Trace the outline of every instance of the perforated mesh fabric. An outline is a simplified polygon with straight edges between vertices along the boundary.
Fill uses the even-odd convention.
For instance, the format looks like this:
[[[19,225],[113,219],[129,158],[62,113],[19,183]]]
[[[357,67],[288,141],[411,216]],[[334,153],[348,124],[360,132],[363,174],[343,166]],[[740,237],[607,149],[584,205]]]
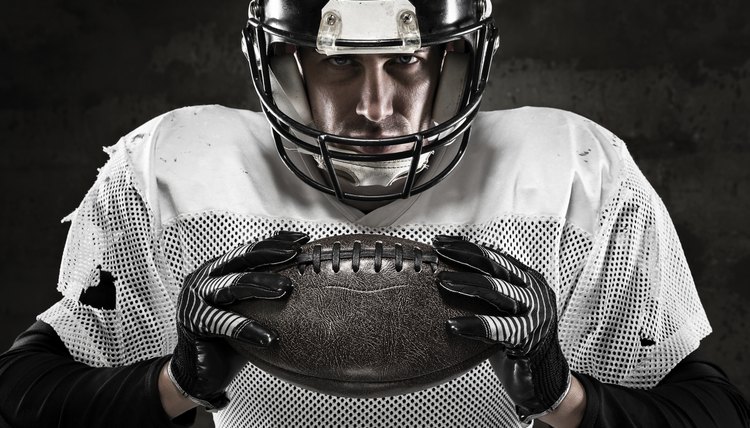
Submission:
[[[180,285],[178,281],[163,281],[159,272],[160,266],[152,213],[145,203],[133,180],[123,145],[110,149],[111,159],[100,171],[97,181],[87,194],[79,208],[68,217],[72,222],[62,260],[58,288],[64,298],[39,317],[54,327],[74,358],[94,366],[117,366],[171,353],[176,343],[174,316],[174,304]],[[110,272],[114,276],[117,289],[116,309],[101,309],[82,304],[78,301],[82,291],[98,284],[98,269]]]
[[[505,427],[526,426],[518,421],[511,403],[496,378],[489,364],[485,362],[476,369],[457,379],[428,390],[406,395],[374,399],[362,399],[344,398],[320,394],[299,388],[279,380],[256,368],[243,372],[233,385],[234,389],[246,393],[235,393],[232,408],[218,414],[217,421],[220,426],[245,427],[251,426],[278,427],[445,427]]]
[[[380,399],[350,399],[319,394],[290,385],[252,366],[240,374],[231,387],[232,400],[229,407],[216,415],[221,425],[230,427],[251,426],[255,427],[356,426],[370,427],[411,426],[445,427],[468,426],[477,427],[522,426],[510,402],[487,362],[461,377],[429,390],[417,393]],[[165,230],[162,241],[171,277],[183,277],[191,272],[205,259],[224,252],[245,241],[260,239],[254,233],[272,230],[296,230],[306,232],[316,239],[331,235],[353,233],[387,233],[427,243],[436,234],[460,234],[485,243],[510,242],[516,244],[506,249],[534,261],[551,278],[558,277],[550,258],[538,254],[532,255],[537,248],[558,248],[563,225],[551,218],[529,219],[519,217],[499,218],[490,224],[445,226],[409,225],[397,228],[375,229],[348,223],[325,224],[297,220],[253,218],[227,213],[203,213],[185,216]],[[226,235],[228,239],[220,243],[204,238]],[[582,241],[586,237],[580,236],[568,239]]]
[[[650,388],[684,357],[698,346],[699,340],[711,331],[701,304],[695,291],[694,284],[677,235],[664,205],[626,152],[626,160],[623,164],[622,184],[601,213],[599,231],[590,244],[591,250],[580,272],[580,276],[574,288],[563,291],[570,293],[562,310],[560,326],[560,341],[572,368],[592,375],[605,382],[640,388]]]
[[[677,237],[662,203],[626,154],[617,190],[599,212],[599,227],[592,235],[561,217],[501,214],[491,220],[476,224],[403,224],[377,229],[345,221],[331,222],[279,217],[269,218],[228,211],[204,211],[180,215],[163,225],[154,220],[154,212],[133,174],[126,144],[119,144],[110,150],[111,157],[77,211],[70,216],[72,223],[61,267],[59,286],[64,298],[39,317],[53,326],[76,359],[95,366],[116,366],[171,353],[176,342],[174,304],[182,279],[205,260],[221,254],[239,244],[260,239],[282,229],[307,232],[315,239],[343,233],[386,233],[426,243],[436,234],[460,235],[506,252],[542,273],[558,296],[560,342],[572,369],[594,375],[601,381],[643,388],[652,387],[710,331],[697,295]],[[459,378],[428,390],[402,396],[379,399],[349,399],[318,394],[289,385],[249,365],[230,386],[230,406],[215,416],[219,427],[320,426],[410,426],[447,427],[520,426],[512,406],[487,362]],[[116,277],[117,303],[115,310],[101,310],[78,303],[81,291],[95,284],[99,267]]]

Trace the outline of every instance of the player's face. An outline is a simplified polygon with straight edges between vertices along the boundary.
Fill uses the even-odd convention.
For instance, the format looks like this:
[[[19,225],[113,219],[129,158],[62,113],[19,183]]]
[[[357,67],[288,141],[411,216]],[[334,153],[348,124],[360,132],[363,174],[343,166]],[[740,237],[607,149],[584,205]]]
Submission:
[[[409,55],[402,54],[390,55],[381,54],[325,56],[308,47],[299,50],[300,62],[304,77],[313,120],[317,128],[327,133],[360,138],[378,138],[391,137],[414,133],[430,127],[432,107],[444,50],[436,48],[426,48]],[[350,146],[351,149],[365,153],[378,154],[409,149],[408,145],[384,147],[380,146],[371,147]]]

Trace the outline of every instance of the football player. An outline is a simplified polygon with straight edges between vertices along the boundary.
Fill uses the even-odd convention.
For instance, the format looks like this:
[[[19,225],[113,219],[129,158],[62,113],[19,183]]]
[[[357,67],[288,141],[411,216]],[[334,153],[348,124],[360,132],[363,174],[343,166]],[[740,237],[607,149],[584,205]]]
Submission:
[[[252,0],[242,42],[263,113],[212,106],[182,108],[149,121],[108,149],[110,159],[73,215],[58,284],[63,297],[20,336],[0,361],[0,416],[13,427],[181,426],[192,423],[198,404],[216,412],[213,419],[219,427],[344,426],[516,427],[539,421],[555,426],[748,426],[748,404],[722,372],[695,352],[710,329],[673,227],[664,206],[633,161],[624,143],[607,130],[577,115],[553,109],[529,108],[479,113],[479,107],[498,40],[489,0]],[[226,337],[266,347],[280,339],[273,330],[224,308],[228,302],[246,299],[284,299],[294,286],[289,278],[259,270],[292,259],[307,240],[345,233],[381,233],[427,242],[458,271],[439,275],[438,286],[448,292],[480,298],[499,309],[503,316],[482,313],[445,321],[448,330],[467,339],[503,343],[502,351],[459,378],[419,392],[377,399],[356,399],[325,395],[287,384],[250,365],[227,346]]]

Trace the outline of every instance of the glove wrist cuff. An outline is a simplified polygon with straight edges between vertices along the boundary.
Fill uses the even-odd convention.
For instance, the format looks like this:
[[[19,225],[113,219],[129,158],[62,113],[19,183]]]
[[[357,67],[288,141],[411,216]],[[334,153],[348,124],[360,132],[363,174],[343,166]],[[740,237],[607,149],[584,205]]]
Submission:
[[[520,405],[516,405],[516,411],[521,421],[525,423],[530,423],[534,420],[550,413],[557,409],[567,396],[570,390],[572,382],[572,376],[570,372],[568,372],[568,379],[564,391],[556,401],[546,410],[536,413],[533,410],[524,408]]]
[[[203,407],[210,412],[215,412],[226,406],[227,402],[226,396],[223,394],[215,400],[210,401],[198,398],[191,395],[185,391],[177,380],[177,377],[173,370],[172,360],[167,365],[167,373],[170,380],[180,394],[194,403]]]
[[[571,381],[571,375],[568,364],[557,340],[557,334],[556,327],[553,327],[552,334],[548,335],[536,351],[527,356],[535,399],[517,403],[517,412],[520,419],[527,422],[531,420],[547,414],[557,408],[569,392]]]

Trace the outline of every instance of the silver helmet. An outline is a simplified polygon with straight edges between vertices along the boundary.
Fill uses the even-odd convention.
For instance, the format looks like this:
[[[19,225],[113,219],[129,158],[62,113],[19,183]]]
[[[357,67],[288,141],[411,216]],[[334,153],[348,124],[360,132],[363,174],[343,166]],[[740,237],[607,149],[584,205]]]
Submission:
[[[254,86],[271,127],[276,146],[282,159],[292,172],[310,186],[343,200],[368,201],[384,201],[407,197],[430,188],[445,178],[461,159],[468,143],[471,123],[478,112],[493,56],[498,46],[497,30],[491,15],[491,0],[254,0],[250,3],[248,23],[243,32],[243,47],[249,63]],[[358,138],[328,133],[315,129],[299,65],[290,50],[273,49],[278,44],[313,48],[324,55],[367,54],[410,54],[423,47],[443,45],[461,41],[465,49],[445,52],[432,110],[432,126],[411,134],[385,138]],[[405,151],[374,153],[364,150],[355,150],[357,146],[392,146],[405,144],[411,149]]]

